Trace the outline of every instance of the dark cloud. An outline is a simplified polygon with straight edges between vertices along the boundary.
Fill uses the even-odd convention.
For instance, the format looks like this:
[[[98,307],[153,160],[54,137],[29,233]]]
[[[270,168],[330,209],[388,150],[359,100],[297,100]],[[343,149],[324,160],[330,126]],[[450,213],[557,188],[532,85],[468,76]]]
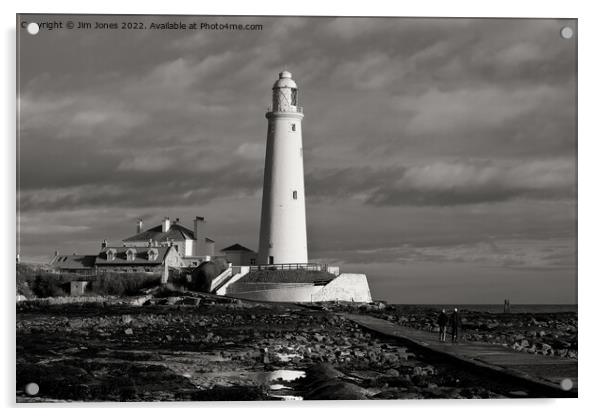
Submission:
[[[115,208],[124,207],[146,207],[150,206],[163,207],[202,204],[217,198],[239,194],[248,195],[258,192],[263,172],[259,170],[250,171],[228,166],[217,169],[200,171],[173,170],[120,172],[89,177],[89,184],[65,188],[25,190],[20,191],[20,209],[24,212],[32,210],[54,210],[108,206]]]
[[[528,162],[514,163],[496,163],[491,161],[443,163],[439,162],[422,166],[378,168],[364,167],[338,169],[314,172],[308,175],[307,184],[308,194],[315,197],[344,199],[353,194],[370,205],[437,205],[442,206],[500,202],[519,198],[528,199],[572,200],[576,197],[575,168],[573,160],[551,160],[541,161],[533,160]]]
[[[516,284],[518,273],[541,277],[537,267],[552,270],[559,288],[560,271],[574,266],[572,248],[549,248],[575,239],[576,197],[576,42],[559,37],[560,26],[577,24],[572,20],[539,19],[333,18],[296,18],[185,16],[176,20],[262,23],[265,29],[255,32],[217,31],[43,31],[37,36],[20,36],[18,100],[20,120],[19,166],[20,250],[24,258],[44,256],[54,248],[69,250],[95,250],[100,236],[115,240],[128,236],[138,215],[156,222],[164,215],[190,217],[201,214],[210,219],[212,236],[218,241],[257,245],[266,128],[265,111],[276,74],[286,66],[298,82],[305,115],[303,130],[310,257],[336,260],[373,274],[378,291],[389,286],[396,266],[412,267],[418,277],[457,265],[459,270],[507,278]],[[164,22],[177,17],[141,16],[143,23]],[[490,243],[506,253],[506,261],[500,261]],[[523,259],[511,250],[518,245],[525,254]],[[92,20],[113,21],[115,16],[102,16]]]

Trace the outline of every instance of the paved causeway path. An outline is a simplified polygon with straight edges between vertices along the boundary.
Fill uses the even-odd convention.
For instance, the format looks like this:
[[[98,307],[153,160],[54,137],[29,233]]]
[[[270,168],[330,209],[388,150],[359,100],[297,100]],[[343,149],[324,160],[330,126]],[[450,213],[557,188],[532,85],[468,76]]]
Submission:
[[[397,338],[410,345],[419,349],[469,365],[474,368],[489,372],[534,389],[539,390],[544,395],[551,397],[577,397],[577,360],[531,354],[524,352],[518,352],[500,345],[476,342],[444,343],[438,341],[438,333],[422,331],[398,325],[385,320],[366,315],[352,314],[342,314],[366,329],[388,336]],[[573,387],[569,392],[560,388],[561,380],[570,379]]]

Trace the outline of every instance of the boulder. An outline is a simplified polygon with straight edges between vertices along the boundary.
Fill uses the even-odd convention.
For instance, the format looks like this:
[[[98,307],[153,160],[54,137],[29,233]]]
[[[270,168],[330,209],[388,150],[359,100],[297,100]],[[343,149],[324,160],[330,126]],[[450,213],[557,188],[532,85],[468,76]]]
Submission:
[[[310,400],[357,400],[366,399],[367,396],[365,390],[354,384],[340,380],[345,375],[328,364],[318,364],[307,368],[305,380],[309,383],[308,388],[309,392],[304,398]]]
[[[305,396],[305,400],[362,400],[367,398],[365,390],[354,384],[337,380],[329,380],[320,383]]]

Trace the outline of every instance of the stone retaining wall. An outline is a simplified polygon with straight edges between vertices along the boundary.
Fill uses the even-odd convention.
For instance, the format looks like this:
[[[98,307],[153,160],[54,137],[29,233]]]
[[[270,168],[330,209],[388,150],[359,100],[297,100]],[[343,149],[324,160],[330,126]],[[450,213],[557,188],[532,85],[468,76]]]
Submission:
[[[366,276],[362,274],[351,274],[345,273],[340,275],[324,286],[316,286],[310,283],[306,284],[274,283],[247,283],[243,284],[239,283],[235,291],[226,291],[226,295],[245,299],[262,301],[283,302],[315,302],[338,301],[363,302],[371,302],[372,300]]]

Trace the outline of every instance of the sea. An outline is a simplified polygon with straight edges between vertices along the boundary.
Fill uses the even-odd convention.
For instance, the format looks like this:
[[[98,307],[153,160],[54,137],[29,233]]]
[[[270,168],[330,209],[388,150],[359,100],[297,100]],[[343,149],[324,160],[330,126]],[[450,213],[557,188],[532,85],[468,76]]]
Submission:
[[[578,309],[578,304],[510,304],[510,313],[555,313],[570,312],[577,313]],[[500,313],[504,312],[504,304],[458,304],[452,305],[434,304],[424,305],[426,304],[416,305],[403,304],[399,306],[405,306],[428,307],[436,309],[440,309],[453,310],[453,308],[457,308],[460,310],[465,310],[479,312]]]

